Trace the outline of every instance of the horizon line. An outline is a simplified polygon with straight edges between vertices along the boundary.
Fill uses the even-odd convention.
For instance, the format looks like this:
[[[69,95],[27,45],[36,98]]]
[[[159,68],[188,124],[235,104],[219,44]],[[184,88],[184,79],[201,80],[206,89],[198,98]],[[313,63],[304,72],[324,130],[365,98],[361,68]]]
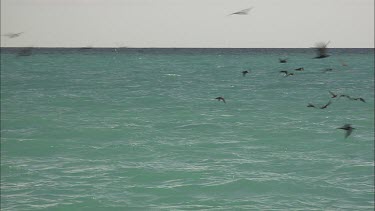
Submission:
[[[21,46],[13,47],[1,47],[0,45],[0,49],[21,48],[25,48],[46,49],[58,49],[56,48],[63,49],[80,49],[84,50],[95,49],[306,49],[317,48],[315,47],[264,47],[87,47],[89,46],[81,47],[33,47],[29,46],[19,47]],[[374,47],[327,47],[327,49],[375,49]]]

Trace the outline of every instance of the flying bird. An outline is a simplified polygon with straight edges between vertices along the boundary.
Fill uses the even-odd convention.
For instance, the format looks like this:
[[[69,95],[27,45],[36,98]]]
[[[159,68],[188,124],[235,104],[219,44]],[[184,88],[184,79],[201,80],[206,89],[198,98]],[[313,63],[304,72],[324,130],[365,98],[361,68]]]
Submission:
[[[362,98],[350,98],[353,100],[359,100],[365,103],[367,102]]]
[[[18,33],[10,33],[4,34],[1,36],[5,36],[9,38],[14,38],[18,37],[25,32],[20,32]]]
[[[287,59],[283,59],[279,58],[279,62],[282,63],[287,63]]]
[[[244,76],[248,73],[250,73],[250,71],[246,70],[244,71],[242,71],[242,75]]]
[[[220,96],[215,98],[216,99],[219,101],[224,101],[222,102],[226,103],[225,99],[223,97]]]
[[[330,93],[332,97],[330,98],[335,98],[339,95],[332,93],[334,92],[329,91],[329,93]]]
[[[339,97],[339,98],[343,97],[347,97],[345,98],[352,100],[354,99],[349,96],[344,94],[341,94]]]
[[[346,138],[352,133],[353,129],[356,129],[352,127],[351,124],[346,124],[343,126],[336,129],[339,129],[346,130],[345,138]]]
[[[332,103],[331,100],[327,103],[327,104],[319,108],[321,109],[325,109],[326,108]]]
[[[315,47],[317,51],[317,56],[313,58],[318,59],[329,57],[329,55],[327,53],[327,47],[330,42],[329,40],[327,43],[321,42],[317,43]]]
[[[330,99],[330,101],[328,103],[318,108],[320,108],[321,109],[325,109],[326,108],[332,103]],[[317,108],[316,106],[310,103],[308,103],[307,107],[316,108]]]
[[[294,69],[297,71],[303,71],[305,69],[302,67]]]
[[[307,107],[317,108],[314,106],[316,105],[314,105],[310,103],[308,103]]]
[[[253,9],[253,7],[249,7],[251,8],[244,9],[230,14],[227,16],[234,15],[246,15],[250,12],[249,11]]]

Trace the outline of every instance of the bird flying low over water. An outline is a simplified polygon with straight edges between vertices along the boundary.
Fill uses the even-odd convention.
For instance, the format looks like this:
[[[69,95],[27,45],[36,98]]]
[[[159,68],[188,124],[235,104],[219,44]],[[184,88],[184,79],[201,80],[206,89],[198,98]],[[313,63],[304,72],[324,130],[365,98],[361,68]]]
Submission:
[[[331,99],[327,104],[321,107],[320,108],[320,109],[324,109],[328,107],[332,102]]]
[[[344,94],[341,94],[339,97],[339,98],[344,97],[348,98],[349,99],[353,99],[349,96]]]
[[[226,103],[225,99],[223,97],[220,96],[215,98],[216,99],[219,101],[224,101],[222,102]]]
[[[18,37],[25,32],[20,32],[18,33],[8,33],[1,36],[5,36],[9,38],[14,38]]]
[[[303,71],[305,69],[302,67],[294,69],[297,71]]]
[[[348,99],[358,101],[358,100],[362,102],[366,103],[365,99],[361,98],[362,97],[356,98],[354,98],[344,94],[343,94],[339,96],[339,98],[344,97],[346,97]]]
[[[317,56],[313,58],[318,59],[329,57],[329,55],[327,53],[327,47],[330,42],[329,40],[327,43],[321,42],[316,44]]]
[[[332,102],[331,99],[328,103],[318,108],[321,108],[319,109],[324,109],[328,107]],[[310,103],[308,103],[307,107],[317,108],[316,106]]]
[[[251,8],[244,9],[230,14],[227,16],[234,15],[246,15],[250,12],[249,11],[253,9],[253,7],[249,7]]]
[[[287,63],[287,59],[285,59],[279,58],[279,62],[282,63]]]
[[[250,71],[248,70],[244,70],[246,71],[242,71],[242,75],[244,76],[248,73],[250,73]]]
[[[346,130],[345,138],[346,138],[352,133],[353,129],[356,129],[352,127],[351,124],[346,124],[343,126],[336,129],[339,129]]]
[[[354,100],[359,100],[365,103],[367,102],[362,98],[351,98]]]
[[[315,105],[314,105],[310,103],[308,103],[307,107],[311,107],[316,108]]]
[[[330,93],[332,97],[330,98],[335,98],[339,95],[332,93],[334,92],[329,91],[329,93]]]

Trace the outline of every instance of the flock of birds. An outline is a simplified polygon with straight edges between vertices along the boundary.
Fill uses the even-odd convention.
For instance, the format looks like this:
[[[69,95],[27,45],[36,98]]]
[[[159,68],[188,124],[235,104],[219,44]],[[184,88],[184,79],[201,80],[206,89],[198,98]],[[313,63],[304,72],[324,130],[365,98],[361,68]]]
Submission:
[[[321,42],[316,44],[317,56],[313,59],[320,59],[325,58],[330,56],[327,53],[327,47],[330,42],[325,43]],[[345,97],[350,100],[360,101],[365,103],[366,102],[362,97],[354,98],[344,94],[339,95],[329,91],[331,95],[331,98],[338,98]],[[355,128],[352,127],[351,124],[346,124],[343,126],[336,129],[341,129],[346,131],[345,138],[349,136]],[[227,16],[236,15],[247,15],[254,7],[250,7],[230,14]],[[332,102],[330,99],[329,102],[321,106],[317,106],[310,103],[307,106],[307,107],[319,109],[326,109]],[[9,33],[1,35],[12,39],[20,36],[25,32],[20,32],[16,33]],[[27,56],[31,55],[31,48],[25,48],[17,55],[23,56]],[[283,73],[285,77],[294,75],[294,72],[290,72],[283,70],[279,73]],[[226,100],[221,96],[214,98],[217,100],[226,103]],[[287,58],[279,58],[279,63],[287,63]],[[248,70],[242,71],[242,75],[245,76],[251,72]],[[297,71],[302,71],[305,69],[302,67],[294,69]],[[324,70],[325,72],[332,71],[331,67]],[[343,66],[348,66],[344,63],[342,63]]]
[[[320,59],[325,58],[330,56],[327,52],[327,47],[329,43],[329,42],[325,43],[321,42],[322,43],[317,43],[316,46],[317,56],[313,58],[316,59]],[[361,97],[352,97],[348,95],[344,94],[336,94],[331,91],[329,91],[331,98],[337,98],[338,99],[342,97],[344,97],[350,100],[359,101],[366,103],[365,99]],[[346,131],[345,135],[345,139],[346,138],[351,135],[351,134],[355,128],[350,124],[345,124],[344,126],[336,128],[339,129],[344,130]],[[311,108],[320,109],[326,109],[329,105],[333,104],[332,103],[331,99],[327,102],[327,103],[321,106],[317,106],[311,103],[308,103],[307,107]],[[291,76],[295,74],[294,73],[286,71],[287,70],[283,70],[279,73],[283,73],[285,77]],[[221,101],[226,104],[226,101],[224,97],[220,96],[215,98],[216,100]],[[249,70],[245,70],[241,72],[244,77],[251,72]],[[283,58],[279,58],[279,62],[282,63],[287,63],[287,59]],[[299,67],[301,68],[296,68],[295,71],[304,71],[304,67]],[[324,70],[325,71],[332,71],[331,67]],[[241,13],[240,14],[244,14],[242,13],[250,10],[250,8],[245,11],[240,11]],[[343,66],[347,66],[347,64],[343,63],[342,64]],[[234,14],[238,14],[239,13],[232,13]]]

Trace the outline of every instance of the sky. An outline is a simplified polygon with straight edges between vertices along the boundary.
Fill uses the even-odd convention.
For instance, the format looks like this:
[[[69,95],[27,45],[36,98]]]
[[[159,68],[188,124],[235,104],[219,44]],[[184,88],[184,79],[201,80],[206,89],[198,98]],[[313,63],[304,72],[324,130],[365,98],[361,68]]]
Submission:
[[[1,34],[24,32],[21,36],[15,38],[1,37],[1,47],[133,47],[144,48],[148,47],[199,48],[307,48],[312,47],[319,42],[330,42],[328,47],[337,48],[374,48],[374,0],[1,0]],[[250,7],[254,8],[246,15],[227,15]]]

